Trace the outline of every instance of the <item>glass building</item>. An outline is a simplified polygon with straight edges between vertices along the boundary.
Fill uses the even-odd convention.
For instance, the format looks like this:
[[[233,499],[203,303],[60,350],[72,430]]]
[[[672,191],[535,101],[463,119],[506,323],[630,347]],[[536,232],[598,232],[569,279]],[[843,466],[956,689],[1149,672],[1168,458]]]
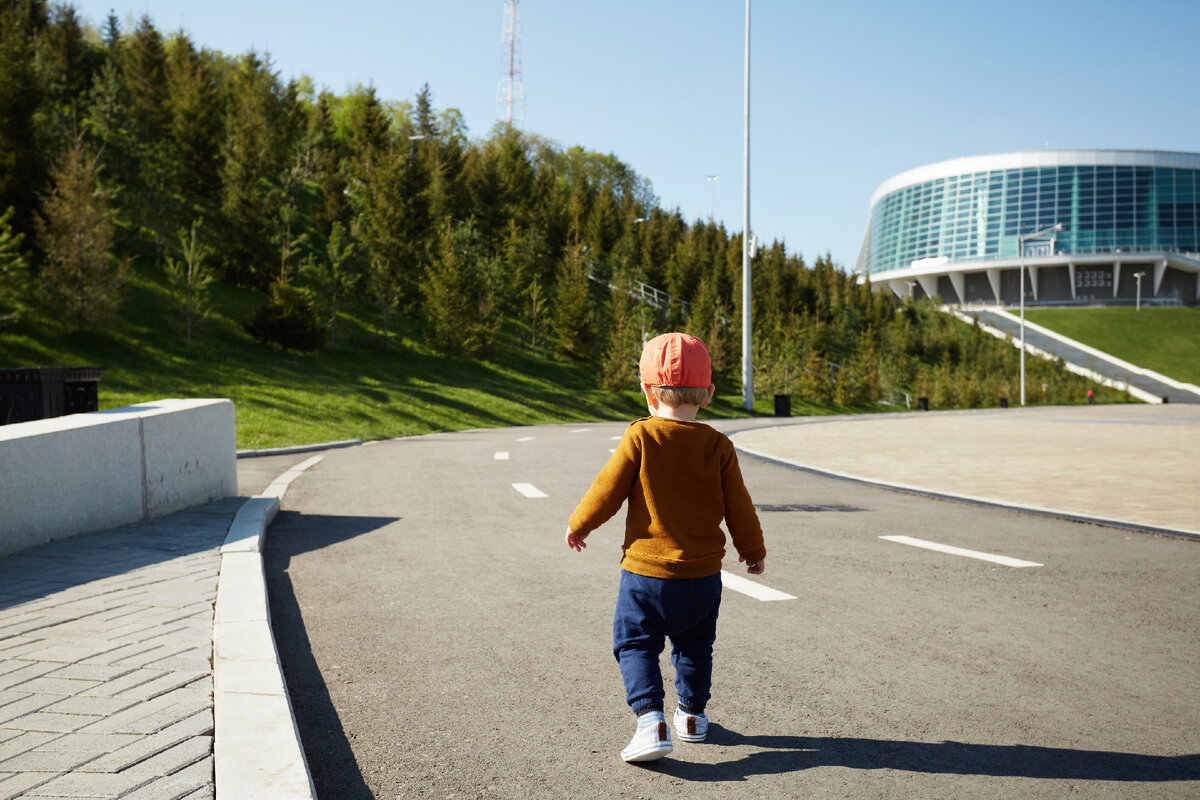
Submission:
[[[902,297],[939,296],[946,302],[1018,304],[1021,267],[1026,267],[1026,304],[1120,304],[1133,302],[1194,305],[1200,298],[1200,154],[1150,151],[1075,150],[1008,153],[955,159],[910,170],[885,181],[871,197],[870,221],[855,271]]]

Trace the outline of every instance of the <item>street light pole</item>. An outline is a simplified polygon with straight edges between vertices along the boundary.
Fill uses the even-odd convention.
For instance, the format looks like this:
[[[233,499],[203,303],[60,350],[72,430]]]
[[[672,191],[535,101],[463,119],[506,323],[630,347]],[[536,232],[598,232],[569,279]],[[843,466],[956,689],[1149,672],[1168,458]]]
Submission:
[[[750,220],[750,12],[750,0],[745,1],[745,35],[744,100],[744,176],[743,199],[743,265],[742,298],[743,307],[742,332],[742,368],[743,405],[746,410],[753,410],[751,283],[751,243]]]
[[[1140,312],[1141,281],[1146,273],[1143,271],[1135,273],[1134,277],[1136,278],[1137,288],[1136,311]]]
[[[1020,272],[1020,403],[1022,407],[1026,405],[1025,339],[1025,267],[1024,263],[1025,247],[1025,242],[1031,239],[1039,238],[1049,233],[1063,230],[1063,225],[1060,221],[1052,225],[1029,234],[1018,234],[1018,257]]]
[[[719,179],[718,175],[713,174],[711,175],[706,175],[706,180],[710,185],[710,212],[709,219],[711,223],[714,218],[715,195],[716,183]]]

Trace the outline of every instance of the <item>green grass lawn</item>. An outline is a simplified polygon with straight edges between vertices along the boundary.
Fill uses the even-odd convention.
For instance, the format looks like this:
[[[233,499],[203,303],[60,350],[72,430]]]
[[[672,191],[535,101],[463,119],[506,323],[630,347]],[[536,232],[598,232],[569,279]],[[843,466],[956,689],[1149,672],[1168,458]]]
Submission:
[[[469,428],[632,419],[646,414],[644,400],[636,391],[613,393],[594,388],[590,366],[568,363],[521,345],[521,337],[529,334],[514,322],[507,325],[495,360],[474,360],[443,357],[417,341],[413,324],[401,321],[386,351],[380,331],[370,322],[372,309],[359,309],[339,317],[337,346],[308,356],[272,351],[254,341],[242,327],[262,298],[255,293],[218,285],[212,306],[221,310],[204,321],[192,343],[184,340],[181,317],[162,288],[141,271],[131,276],[121,315],[107,331],[74,333],[53,322],[27,317],[20,324],[0,329],[0,366],[98,365],[107,368],[98,386],[101,409],[167,398],[230,398],[235,404],[238,448],[253,449],[359,438],[370,440]],[[735,386],[701,413],[702,418],[747,416]],[[794,402],[793,413],[798,415],[873,410]],[[755,414],[771,414],[771,399],[760,400]]]
[[[1026,310],[1026,316],[1030,321],[1136,365],[1187,383],[1200,385],[1200,307],[1144,307],[1139,311],[1132,308],[1075,308]]]

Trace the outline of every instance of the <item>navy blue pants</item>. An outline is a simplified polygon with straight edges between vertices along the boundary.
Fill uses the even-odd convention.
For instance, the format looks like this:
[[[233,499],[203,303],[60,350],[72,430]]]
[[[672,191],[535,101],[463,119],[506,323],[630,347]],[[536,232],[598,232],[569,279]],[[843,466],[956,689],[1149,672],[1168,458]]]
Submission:
[[[676,674],[676,691],[680,704],[696,711],[702,711],[710,698],[712,670],[712,653],[722,589],[720,573],[697,579],[666,579],[646,577],[622,570],[613,627],[614,653],[620,667],[629,705],[634,712],[663,709],[664,691],[659,659],[667,637],[672,641],[672,661]]]

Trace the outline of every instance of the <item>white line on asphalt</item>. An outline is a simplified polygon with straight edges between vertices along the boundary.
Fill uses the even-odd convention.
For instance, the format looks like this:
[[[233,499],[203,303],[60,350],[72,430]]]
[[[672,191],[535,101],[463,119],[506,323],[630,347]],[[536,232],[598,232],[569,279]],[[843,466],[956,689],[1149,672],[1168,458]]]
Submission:
[[[525,436],[527,437],[522,437],[517,439],[516,441],[521,442],[525,442],[534,440],[536,438],[533,436]]]
[[[590,431],[590,429],[584,428],[580,428],[578,429],[573,429],[569,432],[573,434],[581,433],[585,433]]]
[[[757,583],[724,570],[721,573],[723,587],[745,594],[753,598],[763,601],[792,600],[796,597]]]
[[[494,460],[509,460],[509,451],[497,451],[494,455]]]
[[[523,495],[528,498],[545,498],[549,496],[531,484],[527,483],[512,483],[513,488]]]
[[[878,537],[885,540],[935,551],[977,559],[1017,568],[1043,566],[1043,564],[1014,558],[965,549],[905,536],[883,536]]]
[[[624,437],[621,435],[616,435],[618,436],[614,436],[610,437],[610,441],[619,441]]]
[[[299,477],[304,471],[325,459],[323,455],[318,455],[310,458],[289,469],[273,481],[261,495],[281,499],[292,481]]]

